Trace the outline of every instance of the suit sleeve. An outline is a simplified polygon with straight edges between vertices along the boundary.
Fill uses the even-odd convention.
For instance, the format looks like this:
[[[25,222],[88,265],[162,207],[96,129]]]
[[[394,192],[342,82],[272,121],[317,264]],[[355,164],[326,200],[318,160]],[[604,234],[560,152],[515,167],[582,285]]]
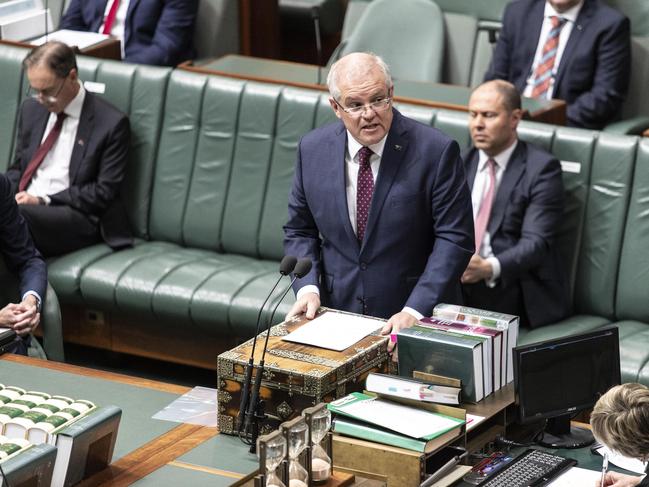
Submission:
[[[515,245],[496,255],[501,265],[501,279],[504,283],[511,279],[515,279],[530,270],[540,265],[547,257],[551,247],[557,235],[557,231],[560,226],[563,214],[563,187],[561,169],[558,160],[554,159],[545,164],[537,176],[531,190],[529,203],[525,212],[521,228],[521,237]]]
[[[610,122],[617,113],[627,94],[629,82],[631,58],[630,21],[625,17],[603,33],[596,47],[597,56],[592,88],[579,96],[567,108],[567,118],[574,125],[590,128],[600,128],[608,122]]]
[[[8,181],[4,176],[0,175],[0,251],[9,270],[18,273],[20,282],[20,295],[22,296],[28,291],[34,291],[43,299],[45,298],[47,282],[47,272],[45,262],[34,246],[26,222],[20,214]]]
[[[444,150],[437,166],[431,202],[433,219],[432,223],[435,237],[433,249],[428,258],[425,269],[414,288],[405,305],[426,316],[430,316],[435,305],[442,302],[459,303],[461,296],[460,278],[474,252],[474,230],[470,192],[467,185],[458,144],[454,141],[450,141]]]
[[[58,193],[50,195],[52,205],[68,205],[87,214],[101,215],[118,196],[125,172],[128,155],[130,132],[128,118],[122,115],[108,134],[100,158],[99,169],[96,179],[81,185],[72,185],[68,188]]]
[[[173,65],[186,60],[177,58],[189,49],[194,31],[194,25],[198,7],[198,0],[165,0],[162,12],[155,29],[155,33],[149,46],[139,48],[127,54],[127,60],[130,62],[157,65]]]
[[[82,31],[91,31],[91,26],[84,19],[82,9],[82,0],[72,0],[70,3],[68,8],[62,17],[60,22],[59,29],[66,29]]]
[[[29,133],[25,129],[23,121],[25,114],[25,106],[23,105],[19,116],[17,134],[15,144],[15,153],[13,162],[7,170],[5,174],[10,184],[12,193],[17,193],[20,178],[24,167],[26,167],[28,161],[23,161],[29,142]]]
[[[509,29],[513,26],[511,18],[511,11],[509,5],[504,12],[502,26],[497,39],[496,45],[493,51],[491,62],[484,77],[484,82],[496,79],[511,81],[509,78],[511,58],[514,43],[513,34]]]
[[[312,260],[312,269],[307,275],[295,282],[294,287],[295,292],[306,285],[319,285],[321,242],[318,230],[305,195],[303,184],[302,149],[302,140],[298,147],[296,165],[293,184],[289,194],[288,211],[288,220],[284,227],[284,250],[286,255],[292,255],[299,258],[306,257]]]

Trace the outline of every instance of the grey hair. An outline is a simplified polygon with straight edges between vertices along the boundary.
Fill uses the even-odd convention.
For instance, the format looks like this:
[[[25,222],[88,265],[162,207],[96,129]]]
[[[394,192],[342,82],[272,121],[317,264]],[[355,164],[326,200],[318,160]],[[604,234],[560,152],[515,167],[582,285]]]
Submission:
[[[347,56],[356,56],[360,54],[367,56],[371,59],[372,63],[368,65],[359,63],[351,65],[351,69],[344,72],[347,75],[352,72],[360,71],[375,66],[379,68],[385,80],[387,89],[391,90],[393,83],[389,67],[381,57],[371,52],[364,53],[351,53],[335,62],[331,67],[327,76],[326,83],[331,96],[336,100],[340,99],[341,93],[338,84],[339,78],[343,72],[341,71],[349,61]]]

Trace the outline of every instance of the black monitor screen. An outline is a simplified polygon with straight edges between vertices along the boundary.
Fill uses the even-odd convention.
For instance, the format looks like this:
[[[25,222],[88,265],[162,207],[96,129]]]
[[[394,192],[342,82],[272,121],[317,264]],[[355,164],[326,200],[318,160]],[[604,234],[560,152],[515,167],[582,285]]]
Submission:
[[[620,367],[618,329],[613,327],[583,334],[575,335],[514,348],[514,374],[516,397],[522,423],[569,414],[594,406],[599,397],[611,387],[620,383]]]

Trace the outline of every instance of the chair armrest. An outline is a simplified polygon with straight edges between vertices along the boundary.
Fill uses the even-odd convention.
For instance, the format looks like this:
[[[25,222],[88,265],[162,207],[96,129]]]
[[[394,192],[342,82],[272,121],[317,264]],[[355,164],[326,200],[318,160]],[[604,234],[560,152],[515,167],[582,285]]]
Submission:
[[[645,116],[638,116],[609,124],[604,129],[605,132],[620,134],[635,135],[641,135],[649,126],[649,117]]]

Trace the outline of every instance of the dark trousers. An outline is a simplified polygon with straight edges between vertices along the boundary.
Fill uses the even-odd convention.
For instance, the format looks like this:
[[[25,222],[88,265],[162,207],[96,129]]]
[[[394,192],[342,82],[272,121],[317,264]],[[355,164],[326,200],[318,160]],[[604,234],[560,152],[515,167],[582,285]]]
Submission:
[[[501,282],[492,288],[488,287],[483,280],[474,284],[467,284],[463,285],[464,302],[466,306],[520,316],[520,325],[525,326],[529,324],[523,300],[522,290],[517,282],[509,286],[503,286]]]
[[[28,223],[32,237],[37,248],[45,258],[63,254],[98,243],[101,239],[96,217],[89,216],[68,206],[60,205],[19,205],[20,212]]]

